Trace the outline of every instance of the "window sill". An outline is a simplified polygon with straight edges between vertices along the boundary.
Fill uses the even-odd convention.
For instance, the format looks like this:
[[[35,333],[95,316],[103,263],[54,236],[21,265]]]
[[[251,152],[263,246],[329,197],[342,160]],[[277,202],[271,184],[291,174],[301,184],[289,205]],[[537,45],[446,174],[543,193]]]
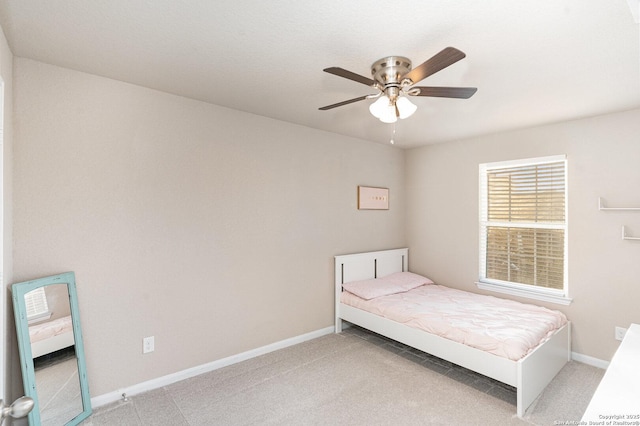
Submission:
[[[51,318],[52,314],[52,312],[47,312],[45,313],[44,313],[28,317],[28,323],[29,325],[47,321]]]
[[[567,306],[570,305],[573,299],[567,297],[563,295],[558,295],[533,291],[529,290],[516,288],[498,284],[485,282],[476,282],[477,287],[480,289],[485,290],[522,297],[548,302],[559,304]]]

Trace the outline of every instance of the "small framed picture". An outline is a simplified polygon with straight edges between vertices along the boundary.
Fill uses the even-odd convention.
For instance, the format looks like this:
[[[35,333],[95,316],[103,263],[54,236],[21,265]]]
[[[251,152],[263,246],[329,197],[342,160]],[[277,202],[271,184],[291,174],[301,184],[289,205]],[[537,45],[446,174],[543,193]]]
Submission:
[[[389,189],[385,188],[358,186],[358,209],[381,210],[389,210]]]

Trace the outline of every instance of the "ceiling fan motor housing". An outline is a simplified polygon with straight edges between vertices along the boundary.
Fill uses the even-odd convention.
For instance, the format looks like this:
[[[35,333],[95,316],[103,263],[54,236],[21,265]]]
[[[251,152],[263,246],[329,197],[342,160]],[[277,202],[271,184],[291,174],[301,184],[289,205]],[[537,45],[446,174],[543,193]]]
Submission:
[[[387,95],[392,102],[397,98],[399,94],[403,76],[407,74],[411,69],[412,64],[409,58],[398,56],[391,56],[380,59],[371,65],[371,73],[375,81],[381,86],[381,90]]]

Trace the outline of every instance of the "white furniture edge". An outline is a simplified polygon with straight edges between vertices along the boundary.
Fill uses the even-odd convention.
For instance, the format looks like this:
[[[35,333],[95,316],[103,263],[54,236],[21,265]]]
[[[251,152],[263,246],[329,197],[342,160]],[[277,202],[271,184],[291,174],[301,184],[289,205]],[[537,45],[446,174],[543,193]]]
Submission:
[[[341,303],[340,296],[343,282],[375,278],[401,271],[408,271],[408,248],[335,256],[335,274],[336,332],[341,332],[344,320],[461,366],[515,387],[517,391],[517,417],[523,417],[527,409],[562,368],[571,359],[570,342],[570,322],[554,333],[549,340],[539,346],[519,361],[513,361],[410,327]]]
[[[91,403],[94,408],[100,407],[123,399],[123,394],[126,394],[127,398],[145,392],[160,388],[192,377],[219,369],[278,350],[282,349],[333,333],[335,329],[331,326],[325,328],[287,339],[244,352],[205,364],[201,365],[130,386],[98,396],[91,398]]]
[[[640,0],[627,0],[631,13],[636,24],[640,24]]]
[[[640,354],[640,324],[631,323],[620,345],[614,355],[589,404],[583,414],[580,424],[637,424],[640,419],[640,407],[637,403],[640,399],[640,367],[637,361]]]

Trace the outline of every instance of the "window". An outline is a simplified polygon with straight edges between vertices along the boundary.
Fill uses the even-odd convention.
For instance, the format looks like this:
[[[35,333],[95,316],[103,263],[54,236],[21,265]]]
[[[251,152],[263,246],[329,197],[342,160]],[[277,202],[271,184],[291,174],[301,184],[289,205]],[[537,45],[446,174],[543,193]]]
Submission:
[[[560,303],[569,304],[570,300],[567,296],[567,229],[566,156],[547,157],[496,163],[480,164],[480,280],[478,284],[480,288]]]
[[[25,294],[25,301],[28,321],[30,322],[46,317],[50,317],[48,305],[44,287],[40,287]]]

